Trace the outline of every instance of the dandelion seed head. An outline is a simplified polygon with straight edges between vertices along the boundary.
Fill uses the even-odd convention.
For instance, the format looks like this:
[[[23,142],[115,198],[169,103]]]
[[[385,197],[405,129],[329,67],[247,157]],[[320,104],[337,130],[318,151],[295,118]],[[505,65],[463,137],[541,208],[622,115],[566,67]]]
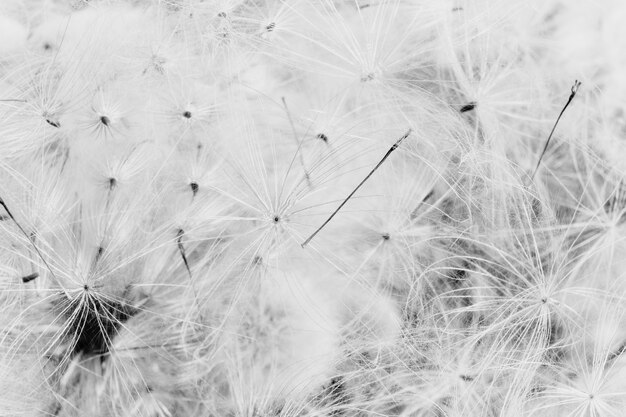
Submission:
[[[12,0],[0,7],[0,203],[0,404],[5,415],[217,416],[304,415],[500,416],[623,415],[626,332],[623,328],[624,277],[623,130],[623,60],[619,56],[624,6],[616,0],[605,4],[528,1],[360,1],[192,0],[68,3]],[[541,163],[541,175],[527,180],[573,78],[585,81],[555,134]]]

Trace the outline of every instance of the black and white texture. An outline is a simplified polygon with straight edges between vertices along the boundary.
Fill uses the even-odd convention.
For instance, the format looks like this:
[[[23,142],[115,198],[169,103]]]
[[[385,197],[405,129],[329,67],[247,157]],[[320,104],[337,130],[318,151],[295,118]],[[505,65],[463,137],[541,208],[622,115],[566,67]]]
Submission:
[[[173,417],[621,417],[626,409],[626,86],[626,2],[615,0],[2,0],[0,6],[0,416]]]

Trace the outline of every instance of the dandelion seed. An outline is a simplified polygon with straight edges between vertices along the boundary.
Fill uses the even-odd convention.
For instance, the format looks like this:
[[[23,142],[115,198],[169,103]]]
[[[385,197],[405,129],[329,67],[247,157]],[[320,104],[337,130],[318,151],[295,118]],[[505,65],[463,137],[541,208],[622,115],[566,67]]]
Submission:
[[[101,246],[99,246],[97,250],[96,256],[95,256],[94,260],[94,264],[97,264],[100,259],[101,259],[102,255],[104,252],[104,248]]]
[[[385,161],[390,155],[394,151],[398,148],[401,143],[411,134],[412,130],[413,129],[409,129],[402,137],[395,142],[383,157],[377,164],[356,187],[348,196],[337,208],[324,223],[307,238],[301,245],[303,248],[324,228],[357,191],[371,176]]]
[[[316,138],[321,140],[325,142],[326,143],[328,143],[328,138],[325,134],[321,133],[320,133],[316,135]]]
[[[581,84],[577,79],[571,88],[571,93],[565,105],[562,109],[557,118],[554,124],[542,151],[535,167],[530,177],[531,180],[533,180],[539,168],[541,162],[547,150],[552,137],[559,122],[562,116],[572,101],[576,94]]]
[[[621,60],[588,55],[590,41],[619,40],[623,11],[617,6],[587,29],[581,19],[590,8],[563,1],[556,16],[548,6],[527,11],[511,2],[367,0],[346,1],[166,0],[146,9],[131,2],[106,1],[96,8],[79,6],[93,1],[71,0],[72,25],[63,9],[25,22],[32,0],[2,11],[29,25],[17,36],[0,15],[0,96],[2,185],[20,204],[0,200],[0,223],[6,235],[0,267],[3,276],[0,378],[0,403],[5,415],[251,416],[444,415],[622,415],[626,332],[619,317],[605,325],[595,310],[605,304],[622,304],[624,262],[621,227],[626,220],[626,196],[619,181],[625,109],[619,86]],[[567,106],[562,109],[547,139],[534,137],[535,155],[526,161],[532,183],[547,154],[560,172],[532,197],[518,183],[518,169],[535,122],[542,120],[555,79],[541,68],[570,67],[576,71],[595,74],[597,87],[589,99],[586,118],[575,131],[594,136],[553,152],[549,146]],[[375,139],[401,120],[418,120],[424,141],[413,142],[402,126],[381,145]],[[293,238],[304,248],[324,232],[311,253],[294,253]],[[182,195],[164,202],[162,192],[172,184]],[[142,289],[135,303],[127,290],[132,285]],[[480,123],[462,123],[462,119],[481,113]],[[600,24],[603,39],[587,35]],[[279,108],[265,112],[273,97]],[[581,84],[576,81],[568,105]]]
[[[475,102],[471,102],[467,104],[460,108],[460,113],[462,113],[470,111],[474,109],[477,105],[477,103]]]
[[[427,195],[422,199],[422,203],[423,203],[429,200],[434,194],[434,189],[431,189]]]
[[[39,277],[39,273],[37,272],[35,272],[21,278],[23,283],[27,283],[30,282]]]
[[[34,233],[28,234],[15,218],[2,198],[0,196],[0,204],[5,210],[8,215],[11,219],[16,225],[21,232],[28,240],[54,279],[57,285],[61,284],[58,279],[52,270],[52,269],[48,263],[45,259],[37,246],[34,242]],[[63,289],[63,291],[68,299],[72,299],[67,291],[68,290]]]
[[[60,128],[60,123],[58,121],[54,121],[48,118],[46,118],[45,121],[50,125],[56,128]]]
[[[190,278],[192,278],[192,274],[189,265],[187,258],[186,253],[184,246],[182,242],[182,239],[184,235],[184,231],[183,229],[179,229],[177,233],[177,241],[176,239],[178,249],[182,258]]]
[[[193,196],[195,197],[199,190],[199,186],[197,182],[191,182],[189,185],[191,189]]]
[[[198,297],[198,292],[194,285],[192,272],[191,272],[187,257],[185,248],[183,244],[182,239],[185,233],[183,229],[179,229],[177,233],[177,246],[180,254],[183,260],[183,262],[187,271],[193,293],[194,301],[195,306],[199,313],[199,317],[201,321],[204,321],[204,317],[201,311],[200,304]]]
[[[430,199],[431,199],[434,194],[434,189],[430,189],[432,190],[423,198],[412,212],[411,215],[412,218],[416,217],[418,214],[419,209]]]

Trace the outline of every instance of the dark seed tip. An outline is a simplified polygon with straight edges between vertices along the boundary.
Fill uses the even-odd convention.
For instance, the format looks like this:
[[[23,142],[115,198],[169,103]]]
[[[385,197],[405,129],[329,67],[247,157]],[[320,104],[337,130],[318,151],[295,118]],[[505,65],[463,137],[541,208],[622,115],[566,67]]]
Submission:
[[[52,126],[56,128],[60,128],[60,123],[58,121],[54,121],[50,119],[46,118],[46,122]]]
[[[199,187],[198,183],[194,182],[191,182],[189,185],[191,189],[194,196],[196,195],[199,189]]]
[[[23,283],[27,283],[39,277],[39,273],[37,272],[35,272],[21,278]]]
[[[471,102],[467,104],[460,108],[460,113],[462,113],[470,111],[474,109],[477,105],[477,103],[475,102]]]

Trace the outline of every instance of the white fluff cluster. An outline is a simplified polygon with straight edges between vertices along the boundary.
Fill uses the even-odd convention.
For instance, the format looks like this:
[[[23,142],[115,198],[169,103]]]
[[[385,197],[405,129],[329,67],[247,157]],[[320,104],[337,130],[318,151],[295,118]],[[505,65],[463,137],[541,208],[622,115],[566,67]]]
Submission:
[[[0,416],[285,417],[462,417],[621,417],[626,409],[626,144],[626,30],[626,2],[616,0],[2,0],[0,12]]]

